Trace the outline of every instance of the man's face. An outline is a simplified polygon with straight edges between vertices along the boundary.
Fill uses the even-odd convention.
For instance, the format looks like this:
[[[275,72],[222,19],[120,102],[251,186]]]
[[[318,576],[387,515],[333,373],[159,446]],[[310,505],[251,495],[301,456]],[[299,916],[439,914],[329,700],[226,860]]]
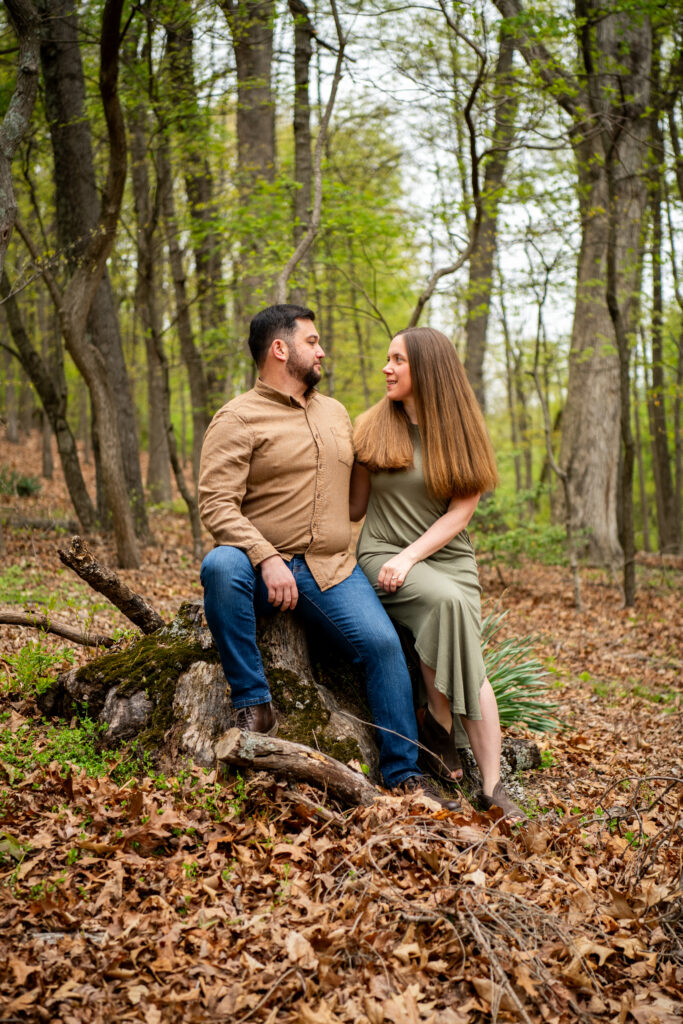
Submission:
[[[288,355],[286,367],[291,376],[300,381],[306,386],[307,390],[316,386],[321,378],[321,363],[325,354],[320,345],[319,335],[312,320],[297,319],[296,328],[290,339],[285,339],[288,350]]]

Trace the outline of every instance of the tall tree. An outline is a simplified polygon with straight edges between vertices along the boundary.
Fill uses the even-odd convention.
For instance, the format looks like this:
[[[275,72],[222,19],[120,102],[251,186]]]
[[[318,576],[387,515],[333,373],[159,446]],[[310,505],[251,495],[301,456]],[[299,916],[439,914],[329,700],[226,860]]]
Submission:
[[[312,187],[312,163],[309,85],[310,87],[310,64],[313,53],[312,41],[315,37],[315,30],[311,22],[308,9],[303,0],[288,0],[288,6],[294,22],[294,104],[293,121],[294,143],[294,171],[295,185],[293,197],[293,239],[295,248],[306,233],[311,213]],[[296,284],[290,291],[290,301],[304,305],[307,300],[305,287]],[[310,268],[310,253],[299,268],[298,275],[305,280]]]
[[[119,46],[123,0],[105,0],[102,15],[100,42],[100,91],[107,130],[108,160],[106,180],[98,219],[64,291],[59,309],[62,334],[68,350],[88,386],[98,429],[102,473],[112,517],[118,560],[121,567],[139,567],[140,561],[134,522],[127,487],[119,429],[119,413],[106,359],[87,334],[88,314],[103,277],[107,260],[113,248],[125,183],[127,155],[125,129],[118,93]],[[62,28],[63,19],[55,19],[55,24]]]
[[[164,103],[165,119],[180,144],[180,167],[185,183],[191,226],[191,235],[196,271],[197,303],[202,337],[200,346],[206,368],[209,406],[205,411],[210,419],[218,405],[222,404],[225,373],[223,345],[217,346],[217,338],[225,333],[225,308],[222,269],[223,246],[219,230],[219,212],[215,195],[214,179],[209,159],[210,139],[206,113],[200,109],[195,72],[193,17],[192,6],[183,0],[173,0],[165,12],[166,46],[164,69],[168,94]]]
[[[500,39],[499,50],[494,77],[495,119],[488,158],[485,167],[481,201],[482,205],[481,222],[470,260],[467,306],[465,368],[480,405],[485,408],[483,372],[497,245],[498,217],[503,182],[509,151],[514,135],[514,119],[518,104],[518,94],[512,75],[514,46],[508,34],[503,32]]]
[[[268,186],[274,182],[276,164],[275,107],[272,85],[273,41],[275,13],[275,0],[219,0],[230,28],[237,72],[237,186],[240,205],[247,224],[252,217],[255,223],[243,233],[240,247],[236,302],[238,330],[246,336],[246,324],[251,314],[263,303],[267,295],[268,283],[263,269],[265,242],[262,220],[268,201]]]
[[[32,114],[38,87],[40,36],[40,21],[38,13],[31,0],[5,0],[5,4],[19,41],[19,50],[17,76],[11,99],[0,126],[0,274],[4,267],[6,253],[16,216],[17,208],[11,171],[11,162],[26,131]]]
[[[71,274],[79,268],[102,215],[109,216],[109,211],[102,211],[95,173],[90,126],[86,111],[84,78],[77,19],[74,0],[38,0],[43,17],[41,33],[41,61],[45,90],[45,105],[52,145],[59,245],[68,252]],[[108,274],[103,265],[103,274],[87,311],[87,328],[93,343],[106,365],[108,385],[115,403],[117,442],[121,449],[126,486],[133,510],[136,532],[145,543],[151,539],[146,513],[139,458],[139,445],[135,415],[120,335],[117,306]],[[110,442],[102,436],[105,428],[98,418],[97,405],[93,403],[99,449]],[[111,500],[111,493],[98,496],[99,511],[102,515]]]
[[[639,236],[646,203],[644,176],[648,142],[646,117],[651,91],[652,30],[647,3],[616,0],[577,0],[571,28],[578,55],[575,68],[554,54],[542,37],[541,29],[519,0],[494,0],[522,56],[570,119],[570,138],[575,157],[578,182],[581,234],[567,400],[564,412],[560,464],[567,476],[577,527],[588,531],[591,555],[616,567],[622,558],[617,522],[617,501],[619,466],[620,376],[613,324],[608,310],[605,291],[609,209],[605,138],[612,138],[616,120],[623,126],[614,151],[617,288],[620,303],[631,294],[638,277]]]
[[[650,112],[651,146],[649,183],[652,232],[651,255],[652,295],[652,323],[651,327],[652,351],[651,386],[648,397],[652,435],[652,453],[655,487],[659,546],[660,552],[673,553],[678,551],[680,540],[676,510],[676,496],[672,477],[668,435],[666,383],[665,379],[663,334],[664,328],[664,307],[662,270],[664,257],[663,248],[663,233],[664,177],[666,170],[664,135],[661,122],[664,99],[662,94],[660,48],[661,39],[657,33],[655,40],[653,66],[653,91],[655,101]]]

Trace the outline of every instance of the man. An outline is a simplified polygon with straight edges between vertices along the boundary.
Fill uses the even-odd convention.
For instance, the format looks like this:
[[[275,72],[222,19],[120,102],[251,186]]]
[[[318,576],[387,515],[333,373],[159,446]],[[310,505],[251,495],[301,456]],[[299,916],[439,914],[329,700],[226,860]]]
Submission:
[[[426,795],[455,810],[460,803],[442,798],[417,768],[416,726],[409,675],[397,635],[372,588],[350,552],[349,483],[353,459],[352,430],[343,405],[315,390],[324,356],[311,309],[285,304],[265,308],[251,321],[249,345],[260,374],[255,387],[218,410],[204,437],[199,478],[200,517],[218,545],[205,557],[201,572],[207,621],[215,639],[231,693],[238,728],[272,734],[278,726],[256,638],[256,615],[276,609],[284,612],[296,609],[304,621],[322,632],[365,668],[368,699],[377,731],[382,774],[387,787]]]

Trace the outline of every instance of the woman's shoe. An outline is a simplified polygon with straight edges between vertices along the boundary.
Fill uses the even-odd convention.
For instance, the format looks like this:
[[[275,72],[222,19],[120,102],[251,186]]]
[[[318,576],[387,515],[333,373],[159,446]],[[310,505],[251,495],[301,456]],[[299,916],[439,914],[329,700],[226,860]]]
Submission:
[[[430,773],[440,778],[451,782],[458,781],[462,778],[462,763],[454,742],[454,730],[452,724],[449,732],[436,720],[427,705],[421,721],[418,714],[418,738],[423,748],[419,753],[419,759]]]
[[[526,815],[522,810],[510,797],[501,782],[498,782],[494,788],[491,797],[482,792],[477,793],[477,800],[481,810],[486,811],[490,810],[494,806],[499,807],[503,812],[503,817],[510,822],[526,820]]]

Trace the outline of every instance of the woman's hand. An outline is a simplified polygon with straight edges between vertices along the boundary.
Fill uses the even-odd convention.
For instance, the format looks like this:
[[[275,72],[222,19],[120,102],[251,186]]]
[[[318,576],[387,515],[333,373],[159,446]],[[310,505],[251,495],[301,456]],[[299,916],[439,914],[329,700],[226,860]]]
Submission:
[[[415,560],[409,555],[404,550],[395,555],[381,567],[378,577],[378,585],[388,593],[393,593],[402,586],[408,573],[415,564]]]

